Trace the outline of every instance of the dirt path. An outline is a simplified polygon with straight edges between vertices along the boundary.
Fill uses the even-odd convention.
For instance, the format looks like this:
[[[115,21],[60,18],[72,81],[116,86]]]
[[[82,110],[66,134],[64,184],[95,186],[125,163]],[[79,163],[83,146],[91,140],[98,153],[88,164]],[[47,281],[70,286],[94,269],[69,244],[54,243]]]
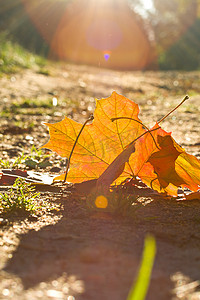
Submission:
[[[121,217],[107,213],[101,213],[89,210],[79,199],[72,199],[69,194],[60,195],[44,192],[40,196],[52,203],[62,203],[62,208],[59,212],[51,211],[36,217],[13,217],[9,219],[9,224],[0,228],[0,299],[27,300],[31,299],[96,300],[125,300],[139,265],[145,236],[148,232],[155,236],[157,245],[157,253],[150,287],[147,298],[149,300],[187,299],[194,300],[200,299],[200,205],[198,201],[185,202],[147,197],[140,198],[131,217]],[[140,117],[146,125],[151,125],[177,104],[187,93],[192,98],[162,124],[163,129],[173,131],[173,137],[190,153],[200,158],[199,116],[200,110],[200,73],[120,72],[81,66],[65,65],[48,68],[48,76],[28,70],[8,77],[1,77],[0,82],[1,115],[0,124],[0,159],[12,161],[22,153],[29,154],[32,146],[39,147],[48,141],[48,131],[42,123],[59,121],[66,115],[78,121],[83,121],[93,112],[96,98],[109,97],[113,90],[137,102],[140,106]],[[52,165],[43,171],[49,172],[53,165],[63,169],[63,163],[58,157],[52,156]]]

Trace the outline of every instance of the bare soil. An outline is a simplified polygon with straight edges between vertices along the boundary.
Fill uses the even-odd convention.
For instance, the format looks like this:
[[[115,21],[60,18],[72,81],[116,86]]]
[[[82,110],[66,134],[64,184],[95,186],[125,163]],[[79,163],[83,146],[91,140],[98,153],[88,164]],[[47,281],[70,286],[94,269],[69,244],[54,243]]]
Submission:
[[[0,299],[31,300],[37,299],[100,300],[125,300],[133,280],[137,274],[142,253],[144,238],[149,233],[155,237],[157,245],[157,252],[147,300],[185,299],[196,300],[200,298],[200,201],[178,201],[174,199],[153,198],[149,196],[142,197],[135,203],[135,210],[131,216],[122,216],[104,212],[89,210],[84,201],[73,197],[70,193],[58,194],[44,190],[39,196],[53,204],[61,203],[61,211],[42,212],[38,216],[12,215],[8,216],[8,224],[0,226]],[[46,74],[40,74],[32,70],[24,70],[16,74],[1,76],[0,81],[1,116],[0,123],[0,159],[11,162],[23,153],[29,154],[33,145],[38,148],[48,141],[48,130],[41,122],[52,122],[60,121],[66,115],[82,123],[95,109],[95,98],[109,97],[113,90],[138,103],[140,107],[140,117],[145,124],[150,126],[178,104],[185,95],[189,93],[190,99],[164,121],[162,125],[163,129],[174,132],[172,137],[190,153],[200,158],[199,116],[200,112],[200,72],[187,73],[173,72],[120,72],[84,66],[66,65],[50,65]],[[38,167],[36,171],[52,173],[54,166],[61,170],[65,162],[55,155],[50,160],[52,165],[42,169]]]

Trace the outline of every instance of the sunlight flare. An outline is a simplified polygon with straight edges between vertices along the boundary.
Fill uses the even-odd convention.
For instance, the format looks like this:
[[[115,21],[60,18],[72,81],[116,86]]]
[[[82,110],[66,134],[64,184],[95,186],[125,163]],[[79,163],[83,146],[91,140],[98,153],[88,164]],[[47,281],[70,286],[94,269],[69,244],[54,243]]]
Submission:
[[[95,204],[97,208],[107,208],[108,204],[108,200],[105,196],[101,195],[97,197],[95,201]]]
[[[136,14],[130,7],[128,1],[120,0],[105,0],[101,1],[91,0],[84,1],[78,0],[63,2],[58,5],[52,2],[50,6],[44,6],[45,2],[41,0],[39,5],[32,2],[22,0],[26,10],[39,32],[50,47],[49,57],[64,60],[71,62],[115,69],[125,69],[140,70],[145,68],[155,57],[155,51],[149,41],[148,36],[145,31],[143,21],[139,20]]]

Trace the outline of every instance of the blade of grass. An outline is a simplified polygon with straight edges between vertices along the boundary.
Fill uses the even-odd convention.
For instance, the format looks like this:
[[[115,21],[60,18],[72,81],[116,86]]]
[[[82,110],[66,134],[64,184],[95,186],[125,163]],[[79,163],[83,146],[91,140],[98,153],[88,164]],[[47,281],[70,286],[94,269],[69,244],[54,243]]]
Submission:
[[[144,244],[143,255],[140,268],[138,274],[136,281],[133,284],[129,292],[129,294],[127,300],[144,300],[146,296],[150,282],[151,274],[154,262],[156,251],[156,243],[154,237],[150,236],[146,236]]]

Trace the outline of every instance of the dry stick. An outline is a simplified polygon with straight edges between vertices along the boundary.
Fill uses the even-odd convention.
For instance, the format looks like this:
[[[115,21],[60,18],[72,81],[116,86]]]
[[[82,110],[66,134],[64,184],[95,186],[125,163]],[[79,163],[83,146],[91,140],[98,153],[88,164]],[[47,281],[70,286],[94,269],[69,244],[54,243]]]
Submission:
[[[161,128],[160,125],[159,127],[152,129],[149,130],[143,133],[132,141],[128,146],[131,144],[135,143],[136,141],[146,134],[149,133],[151,134],[151,132],[155,131]]]
[[[75,147],[82,132],[84,128],[88,122],[93,120],[94,118],[93,114],[92,116],[91,116],[86,120],[77,136],[71,151],[68,159],[66,168],[65,177],[63,183],[65,183],[67,176],[69,168],[71,157],[73,153]]]
[[[160,149],[157,144],[154,137],[148,127],[141,122],[141,121],[134,119],[130,117],[117,117],[115,118],[111,118],[111,120],[112,122],[119,119],[128,119],[136,122],[142,125],[147,131],[145,133],[149,132],[158,150],[160,150]],[[143,132],[143,134],[134,140],[133,142],[137,142],[135,141],[137,140],[145,134]],[[132,172],[133,173],[134,173],[130,164],[128,163],[129,166]],[[156,130],[159,128],[160,128],[159,126]],[[154,131],[153,129],[152,131]]]
[[[101,186],[104,182],[106,177],[107,177],[108,173],[110,174],[110,171],[112,174],[112,169],[115,168],[118,163],[120,163],[119,167],[121,167],[124,163],[129,161],[130,155],[135,152],[135,148],[134,151],[132,148],[131,153],[129,153],[127,157],[126,155],[126,159],[122,164],[121,159],[121,158],[124,153],[128,148],[134,144],[135,144],[136,141],[146,134],[153,131],[157,130],[161,128],[159,125],[157,128],[152,129],[148,131],[143,132],[141,135],[136,138],[130,143],[128,145],[126,149],[126,150],[122,151],[112,162],[107,168],[101,175],[98,179],[97,182],[97,186],[100,179],[100,184]],[[112,176],[111,179],[112,179],[111,182],[109,177],[108,181],[110,181],[109,185],[114,181],[115,181],[116,178]],[[116,176],[119,177],[120,175],[124,170],[124,167],[123,170]],[[134,177],[134,174],[131,176]],[[132,172],[133,174],[133,171]]]
[[[189,99],[189,97],[187,94],[182,101],[173,109],[160,120],[156,123],[159,124],[160,123],[172,113],[179,107],[187,100]]]
[[[111,120],[112,122],[119,119],[129,119],[134,121],[142,125],[150,134],[151,135],[154,142],[157,148],[160,149],[157,144],[155,140],[155,139],[151,133],[151,132],[147,126],[146,126],[141,122],[135,119],[128,117],[117,117],[115,118],[111,118]],[[168,113],[160,120],[156,123],[159,124],[172,113],[179,107],[187,100],[189,99],[189,97],[187,94],[182,101],[173,109]]]
[[[150,129],[141,122],[137,120],[130,117],[117,117],[115,118],[111,118],[111,120],[112,122],[119,119],[127,119],[132,120],[142,125],[147,131],[148,132],[149,132],[157,148],[160,150],[160,149],[157,144],[154,137],[153,136],[151,132],[153,130],[148,130]]]

